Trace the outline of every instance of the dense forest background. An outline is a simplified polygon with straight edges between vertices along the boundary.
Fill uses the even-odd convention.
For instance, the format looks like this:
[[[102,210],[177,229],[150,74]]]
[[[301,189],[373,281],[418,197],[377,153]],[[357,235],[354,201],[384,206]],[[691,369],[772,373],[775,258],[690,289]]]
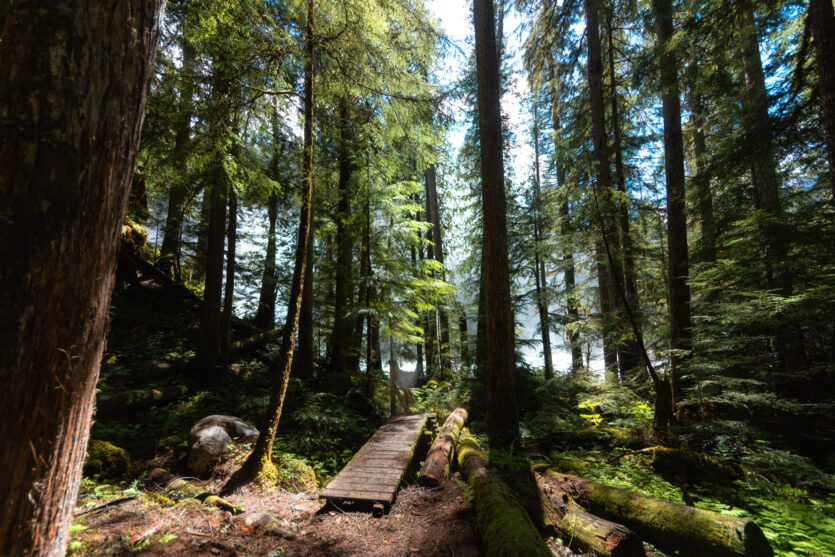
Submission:
[[[3,62],[0,192],[11,199],[0,233],[0,261],[13,262],[0,283],[11,297],[2,304],[3,379],[9,390],[1,439],[30,438],[5,456],[1,500],[12,501],[2,522],[38,515],[22,532],[0,527],[0,551],[85,555],[208,550],[171,525],[136,535],[101,520],[102,503],[140,499],[163,514],[181,504],[168,494],[151,498],[154,470],[171,470],[206,480],[202,494],[243,495],[251,486],[316,494],[390,415],[434,412],[441,423],[459,405],[467,408],[471,430],[524,506],[531,501],[518,471],[553,469],[757,523],[777,555],[835,553],[835,38],[835,11],[830,0],[642,1],[477,1],[470,20],[449,24],[452,6],[418,0],[170,1],[158,21],[159,6],[149,1],[128,14],[147,30],[141,52],[102,83],[136,82],[108,105],[95,97],[78,121],[94,127],[132,161],[95,160],[86,167],[21,155],[26,119],[41,123],[37,109],[22,107],[13,91],[41,91],[15,64]],[[259,437],[233,442],[210,462],[194,457],[195,423],[208,415],[230,415],[257,426]],[[124,190],[33,188],[24,196],[14,183],[49,185],[57,176],[119,176]],[[29,51],[12,43],[28,12],[19,6],[0,9],[0,58]],[[462,482],[445,487],[461,502],[472,531],[455,542],[478,554],[471,503],[480,495]],[[31,341],[61,327],[25,324],[41,313],[74,324],[48,345]],[[80,469],[97,392],[83,479],[38,480],[47,470]],[[548,542],[553,553],[593,550],[556,531]],[[303,551],[303,538],[284,547],[264,540],[238,552]],[[78,89],[67,79],[64,113],[73,114]],[[66,152],[105,152],[93,139]],[[48,425],[22,426],[50,407]],[[71,280],[38,297],[48,281],[68,276]],[[55,248],[48,234],[80,240]],[[50,224],[81,218],[90,229]],[[87,212],[100,198],[113,199],[106,209]],[[54,129],[83,129],[68,118]],[[464,25],[476,35],[452,40]],[[59,91],[46,77],[42,91]],[[54,132],[57,153],[65,135]],[[78,293],[71,303],[61,287]]]

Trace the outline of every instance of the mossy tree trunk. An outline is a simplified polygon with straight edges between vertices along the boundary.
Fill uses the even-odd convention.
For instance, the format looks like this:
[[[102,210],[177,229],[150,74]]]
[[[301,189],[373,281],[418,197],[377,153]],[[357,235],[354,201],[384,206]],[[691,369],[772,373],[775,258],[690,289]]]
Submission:
[[[458,442],[461,430],[468,417],[467,411],[463,408],[457,408],[446,420],[439,434],[434,441],[424,461],[418,480],[421,485],[433,487],[438,485],[442,480],[448,477],[452,454]]]
[[[0,222],[0,397],[0,554],[57,557],[65,553],[81,477],[105,337],[121,229],[126,210],[145,107],[148,85],[153,73],[163,1],[154,0],[40,2],[23,0],[4,3],[0,11],[0,190],[4,215]]]

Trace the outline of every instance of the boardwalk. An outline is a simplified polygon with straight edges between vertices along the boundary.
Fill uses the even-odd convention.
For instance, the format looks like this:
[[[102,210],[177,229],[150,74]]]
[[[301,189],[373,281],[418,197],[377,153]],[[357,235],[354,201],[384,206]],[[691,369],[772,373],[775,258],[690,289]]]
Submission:
[[[393,418],[380,428],[327,486],[319,496],[333,503],[351,502],[374,506],[375,514],[389,508],[394,500],[397,490],[410,468],[423,458],[431,442],[431,435],[424,434],[424,430],[433,430],[435,426],[433,414],[421,414]]]

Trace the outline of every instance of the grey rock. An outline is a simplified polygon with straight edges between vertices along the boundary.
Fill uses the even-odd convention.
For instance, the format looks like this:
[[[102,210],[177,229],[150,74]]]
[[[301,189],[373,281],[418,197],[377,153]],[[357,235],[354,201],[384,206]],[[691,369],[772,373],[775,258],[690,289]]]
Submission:
[[[203,418],[194,425],[190,431],[189,450],[186,465],[190,473],[198,477],[206,477],[217,463],[221,461],[226,450],[234,438],[247,442],[255,440],[259,434],[257,429],[237,417],[221,415],[211,415]]]
[[[237,417],[222,415],[211,415],[203,418],[194,425],[191,430],[191,435],[195,436],[198,431],[213,426],[217,426],[222,428],[233,438],[238,438],[243,442],[249,442],[254,440],[259,436],[259,431],[251,425]]]

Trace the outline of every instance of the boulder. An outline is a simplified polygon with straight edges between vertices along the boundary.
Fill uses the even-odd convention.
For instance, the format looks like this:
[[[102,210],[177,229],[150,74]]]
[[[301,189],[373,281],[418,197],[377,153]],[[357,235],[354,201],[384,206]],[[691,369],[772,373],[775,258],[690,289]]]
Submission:
[[[256,512],[252,513],[244,513],[233,518],[233,521],[238,528],[248,532],[256,532],[279,536],[289,539],[295,539],[294,527],[290,522],[273,514],[265,512]]]
[[[89,476],[95,474],[101,477],[114,478],[123,477],[129,473],[131,466],[131,461],[127,452],[121,448],[104,441],[90,439],[88,443],[87,454],[84,464],[84,473]]]
[[[193,426],[190,432],[189,449],[186,465],[190,473],[198,477],[204,477],[210,474],[212,469],[221,459],[234,438],[247,442],[257,439],[259,431],[239,418],[220,415],[211,415],[202,419]]]

